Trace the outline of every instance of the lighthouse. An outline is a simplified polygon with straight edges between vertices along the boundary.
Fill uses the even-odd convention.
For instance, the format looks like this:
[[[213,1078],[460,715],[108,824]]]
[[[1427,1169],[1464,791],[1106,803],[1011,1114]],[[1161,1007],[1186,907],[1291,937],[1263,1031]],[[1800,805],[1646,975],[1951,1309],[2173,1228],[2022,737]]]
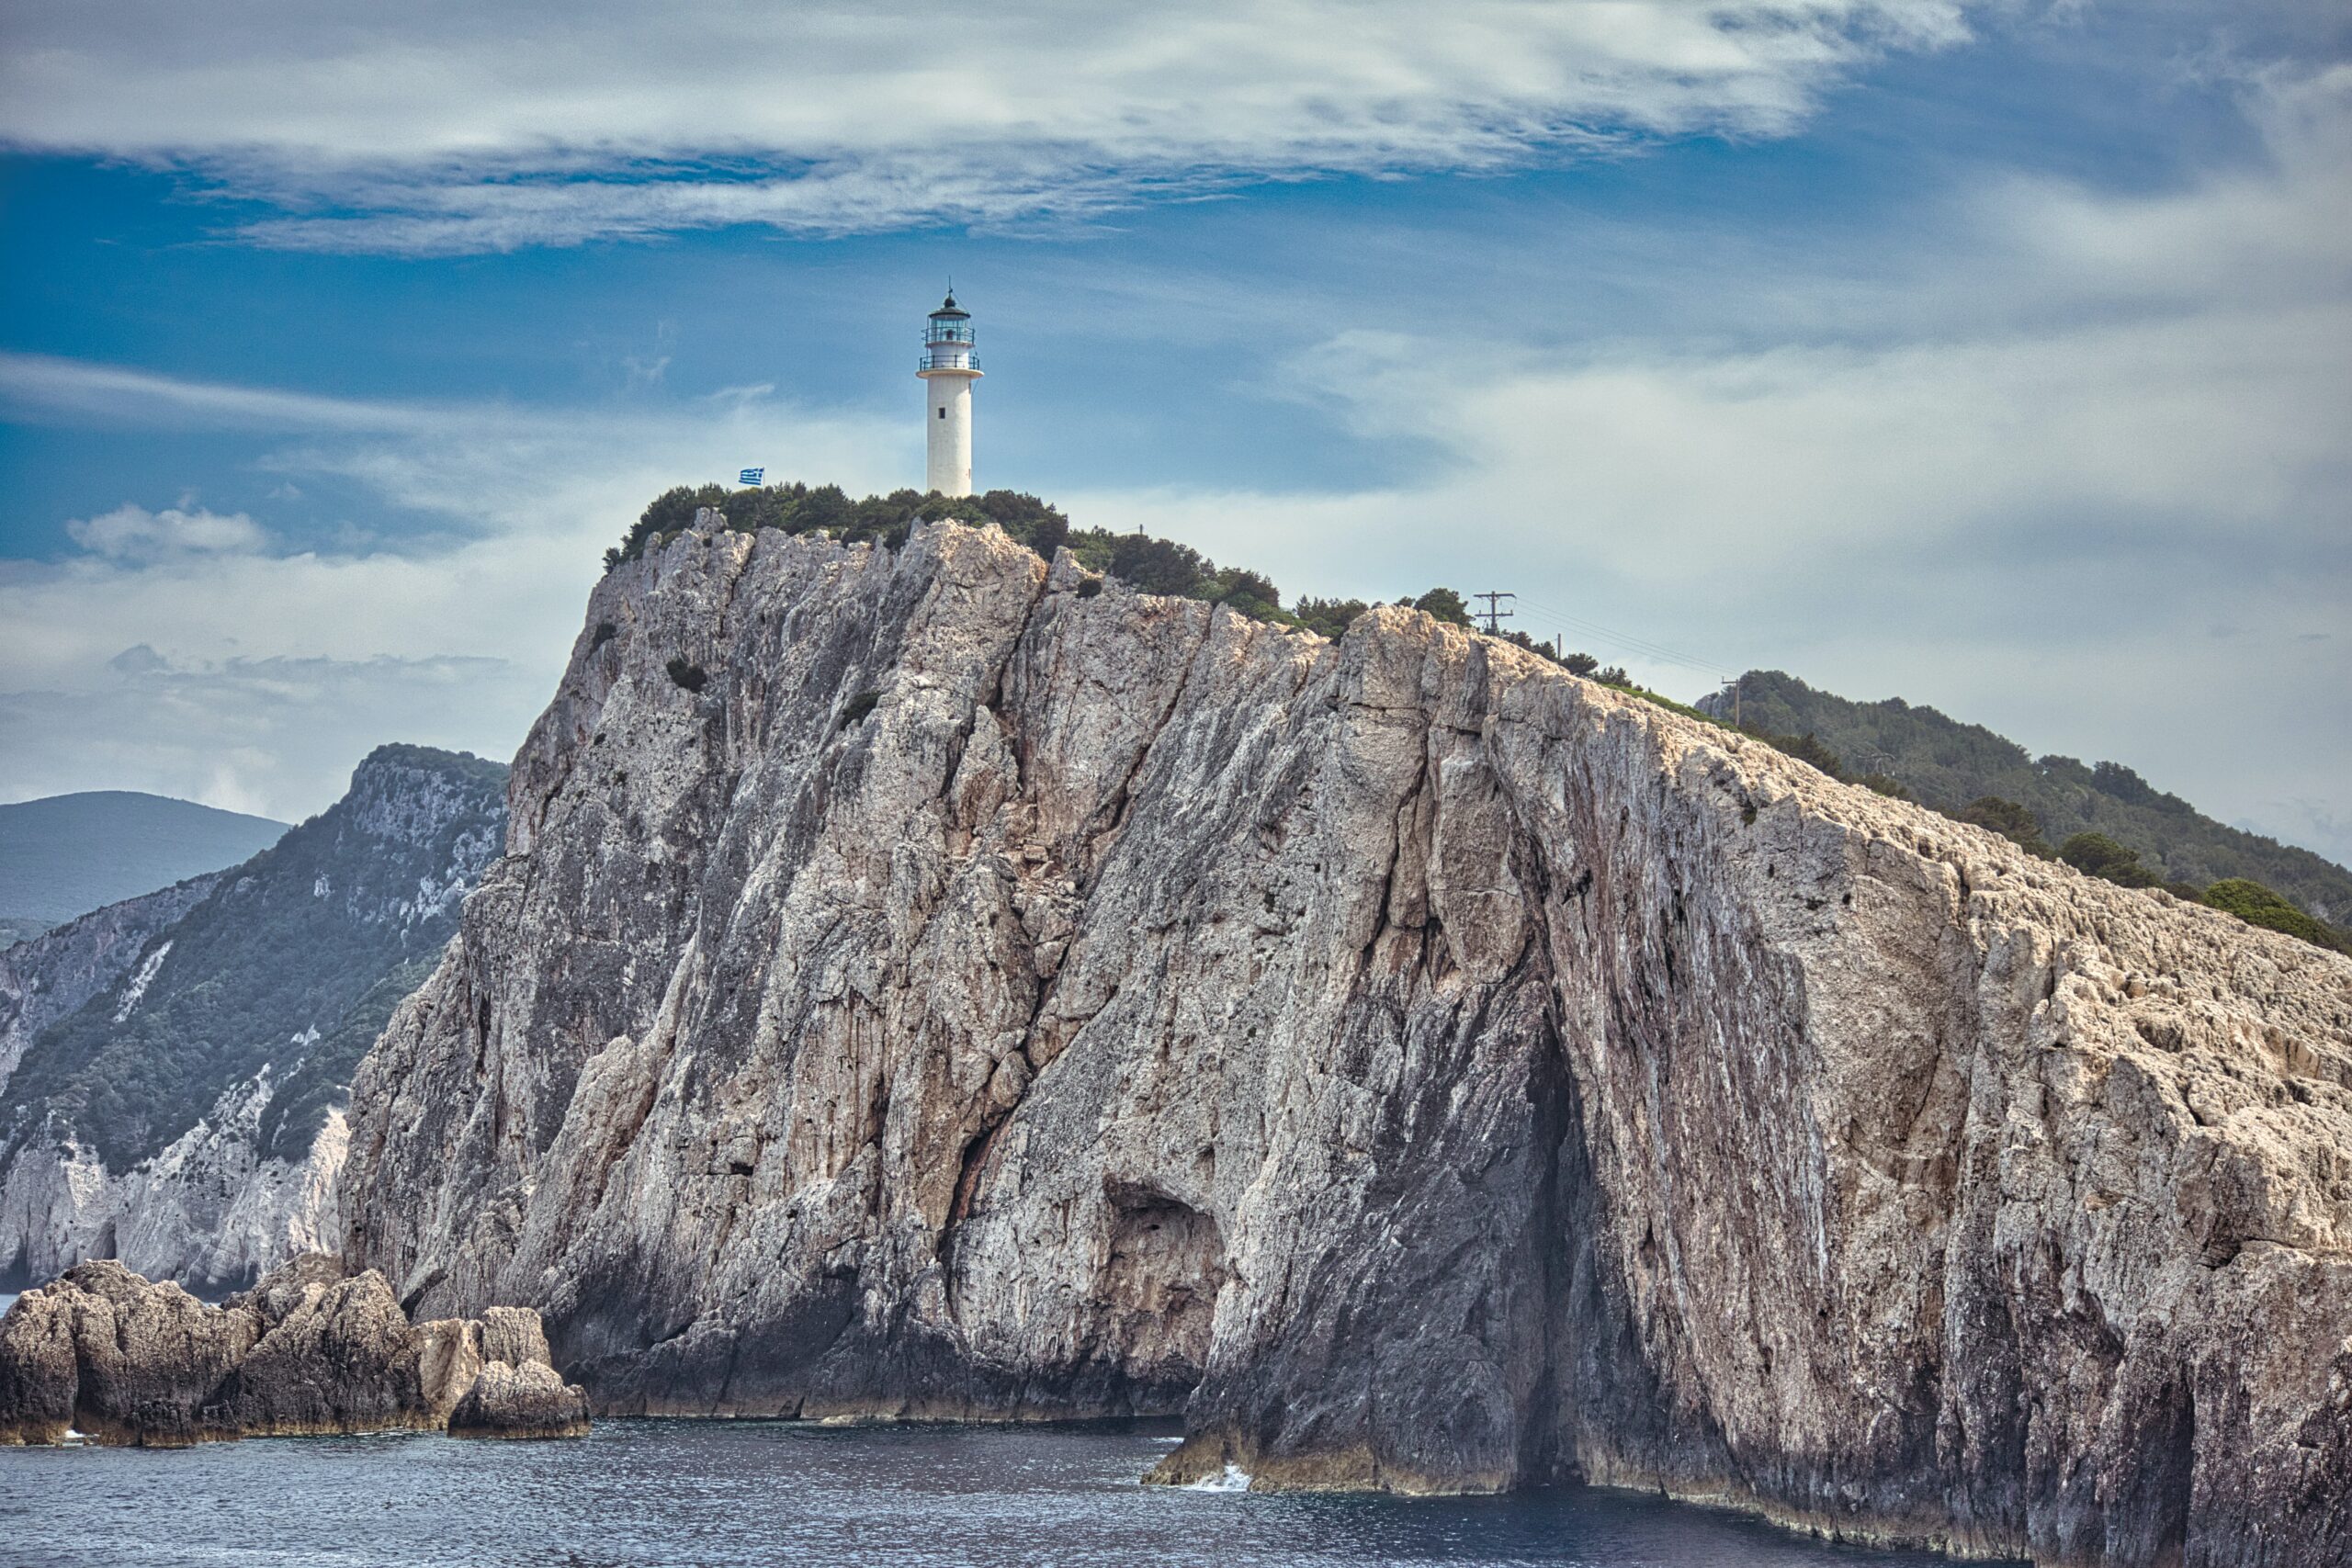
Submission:
[[[942,307],[930,314],[917,375],[926,382],[926,491],[956,498],[972,494],[972,446],[971,424],[972,385],[982,374],[975,349],[975,336],[969,313],[959,307],[951,290]]]

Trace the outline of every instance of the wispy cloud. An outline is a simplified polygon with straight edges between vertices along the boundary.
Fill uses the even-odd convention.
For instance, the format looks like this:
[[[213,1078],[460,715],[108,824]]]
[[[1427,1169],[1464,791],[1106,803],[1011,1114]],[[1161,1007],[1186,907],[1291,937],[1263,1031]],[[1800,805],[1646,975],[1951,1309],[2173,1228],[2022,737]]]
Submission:
[[[1688,227],[1633,240],[1675,255],[1626,327],[1530,347],[1521,287],[1492,290],[1483,326],[1470,288],[1447,297],[1444,331],[1335,338],[1266,375],[1374,446],[1430,454],[1398,479],[1301,494],[1201,484],[1057,493],[1081,524],[1147,526],[1272,573],[1287,591],[1391,595],[1434,584],[1515,589],[1529,629],[1553,631],[1687,694],[1698,673],[1656,660],[1645,640],[1724,669],[1775,663],[1855,695],[1901,694],[2001,728],[2035,749],[2119,758],[2210,809],[2337,852],[2352,737],[2329,721],[2352,677],[2352,641],[2336,635],[2352,586],[2342,498],[2352,485],[2352,279],[2341,243],[2352,195],[2337,149],[2352,128],[2352,72],[2328,68],[2246,85],[2260,146],[2233,166],[2135,194],[2002,176],[1922,208],[1921,232],[1862,248],[1691,245]],[[285,544],[137,556],[90,549],[42,566],[0,568],[0,721],[44,744],[0,747],[0,795],[130,781],[193,790],[204,727],[241,738],[232,786],[277,816],[311,809],[367,743],[399,736],[504,750],[548,691],[605,543],[662,487],[764,459],[774,470],[888,489],[914,460],[905,422],[820,416],[756,384],[586,412],[328,399],[53,360],[0,356],[0,396],[38,418],[275,432],[267,466],[311,494],[346,484],[456,525],[393,552],[300,553]],[[1481,236],[1391,236],[1423,271],[1382,283],[1402,293],[1476,271]],[[1297,319],[1414,321],[1329,296]],[[152,737],[183,733],[181,751],[142,751]],[[173,509],[146,494],[129,522]]]
[[[270,431],[423,432],[447,422],[447,414],[429,406],[339,398],[160,375],[134,368],[55,356],[0,351],[0,406],[13,418],[34,422],[88,421],[156,428],[218,429]]]
[[[255,243],[300,249],[421,253],[489,251],[741,223],[816,234],[1087,215],[1160,194],[1195,194],[1256,179],[1500,169],[1659,135],[1778,136],[1803,121],[1824,90],[1883,51],[1939,48],[1966,36],[1962,0],[1628,0],[1607,6],[1476,0],[1436,7],[1410,0],[1181,0],[1138,8],[1040,0],[924,6],[891,16],[851,5],[751,8],[703,0],[657,8],[610,2],[553,13],[433,2],[401,8],[276,0],[201,13],[162,0],[96,8],[62,3],[18,7],[0,79],[0,141],[23,148],[96,153],[174,164],[281,209],[243,227]]]
[[[584,411],[338,400],[57,361],[0,357],[0,389],[31,412],[107,428],[277,429],[262,465],[302,482],[334,479],[434,525],[346,550],[298,549],[243,514],[132,501],[65,528],[79,549],[53,561],[0,561],[0,799],[95,787],[144,787],[290,818],[332,800],[356,758],[382,739],[403,739],[508,755],[553,685],[603,552],[650,496],[685,478],[729,476],[748,460],[885,489],[914,438],[895,424],[820,414],[750,389],[719,404]]]

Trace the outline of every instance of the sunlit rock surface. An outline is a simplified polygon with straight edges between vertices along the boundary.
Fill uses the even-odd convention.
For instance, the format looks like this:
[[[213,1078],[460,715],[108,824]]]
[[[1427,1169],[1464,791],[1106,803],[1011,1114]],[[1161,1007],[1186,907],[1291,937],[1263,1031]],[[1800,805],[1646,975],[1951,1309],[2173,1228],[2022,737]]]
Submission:
[[[316,1253],[293,1259],[223,1306],[206,1305],[173,1282],[152,1283],[110,1259],[90,1262],[18,1298],[0,1323],[0,1443],[56,1444],[69,1439],[164,1448],[226,1438],[343,1434],[417,1428],[502,1437],[573,1436],[587,1430],[586,1397],[548,1367],[535,1313],[494,1307],[480,1321],[442,1321],[413,1326],[379,1273],[345,1277],[336,1260]]]
[[[2082,878],[1990,835],[1831,781],[1776,752],[1406,610],[1375,610],[1337,644],[1047,567],[994,532],[935,525],[895,551],[766,534],[688,534],[604,580],[557,695],[515,761],[508,840],[439,970],[397,1013],[356,1084],[344,1246],[419,1313],[528,1301],[545,1313],[556,1361],[613,1412],[1028,1417],[1182,1410],[1190,1435],[1163,1478],[1246,1473],[1259,1485],[1476,1491],[1572,1475],[1724,1500],[1820,1530],[2072,1563],[2330,1564],[2352,1550],[2352,963],[2206,910]]]

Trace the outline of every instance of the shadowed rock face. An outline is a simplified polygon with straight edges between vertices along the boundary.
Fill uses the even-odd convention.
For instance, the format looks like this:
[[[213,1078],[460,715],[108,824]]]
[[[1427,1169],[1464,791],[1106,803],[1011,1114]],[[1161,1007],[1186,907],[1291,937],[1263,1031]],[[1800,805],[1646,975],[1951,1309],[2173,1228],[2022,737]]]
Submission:
[[[221,1307],[208,1307],[173,1282],[150,1283],[112,1260],[87,1263],[18,1300],[0,1322],[0,1443],[58,1443],[74,1431],[104,1443],[175,1447],[209,1439],[427,1428],[505,1437],[571,1436],[586,1431],[586,1399],[548,1367],[536,1314],[492,1307],[481,1322],[444,1320],[412,1327],[379,1273],[345,1277],[334,1258],[306,1254]]]
[[[775,535],[688,535],[601,583],[560,691],[514,763],[508,841],[436,975],[398,1011],[355,1087],[346,1247],[415,1311],[534,1302],[563,1365],[616,1412],[1028,1416],[1184,1410],[1189,1434],[1166,1479],[1240,1464],[1262,1484],[1476,1491],[1572,1475],[1722,1499],[1820,1529],[2074,1563],[2322,1564],[2352,1551],[2352,964],[2208,911],[2080,878],[1984,833],[1830,781],[1779,754],[1404,610],[1374,611],[1336,645],[1185,602],[1096,592],[990,532],[938,525],[895,552]]]

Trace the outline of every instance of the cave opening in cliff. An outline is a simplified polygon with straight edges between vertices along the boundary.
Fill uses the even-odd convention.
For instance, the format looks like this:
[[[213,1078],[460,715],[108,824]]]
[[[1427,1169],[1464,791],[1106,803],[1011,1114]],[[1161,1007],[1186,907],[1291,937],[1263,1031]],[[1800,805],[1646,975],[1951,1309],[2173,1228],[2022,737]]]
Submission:
[[[1139,1405],[1182,1402],[1204,1371],[1218,1295],[1229,1275],[1224,1237],[1215,1217],[1156,1187],[1105,1179],[1108,1234],[1095,1294]]]

